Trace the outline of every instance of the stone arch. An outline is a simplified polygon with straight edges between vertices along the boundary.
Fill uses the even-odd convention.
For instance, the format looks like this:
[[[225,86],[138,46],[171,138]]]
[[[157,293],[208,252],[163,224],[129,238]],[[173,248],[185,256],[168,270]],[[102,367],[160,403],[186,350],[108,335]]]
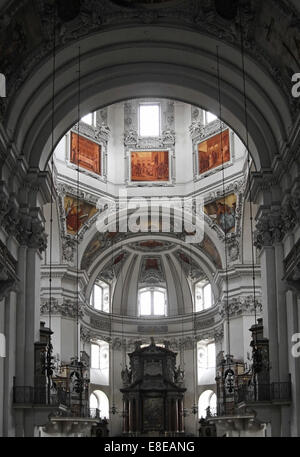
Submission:
[[[156,97],[173,98],[202,107],[218,114],[219,109],[218,96],[218,83],[216,75],[216,45],[220,45],[221,88],[222,98],[222,118],[238,135],[245,142],[243,89],[241,67],[241,55],[230,46],[215,39],[206,37],[205,44],[201,40],[201,33],[187,30],[177,30],[173,27],[145,25],[141,27],[134,27],[101,32],[80,40],[80,45],[82,50],[81,105],[82,114],[130,98],[151,96]],[[23,83],[16,98],[12,98],[7,111],[6,124],[18,150],[23,152],[31,167],[45,169],[51,150],[51,103],[52,69],[49,56],[32,75]],[[249,147],[257,169],[270,167],[275,154],[279,153],[277,145],[285,141],[291,122],[291,114],[284,93],[259,65],[250,58],[246,58],[248,106]],[[57,72],[55,106],[55,129],[54,133],[56,145],[65,132],[77,121],[78,63],[77,42],[64,47],[57,53]],[[278,111],[276,105],[282,107]]]

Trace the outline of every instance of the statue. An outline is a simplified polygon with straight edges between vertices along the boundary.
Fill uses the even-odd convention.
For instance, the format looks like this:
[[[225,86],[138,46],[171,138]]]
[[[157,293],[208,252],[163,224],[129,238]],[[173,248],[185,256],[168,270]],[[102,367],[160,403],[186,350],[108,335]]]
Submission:
[[[121,373],[122,380],[124,385],[126,386],[130,385],[132,376],[132,372],[128,368],[126,364],[125,369],[122,370]]]
[[[183,384],[184,380],[184,370],[182,370],[180,364],[177,369],[174,370],[174,382],[177,384]]]

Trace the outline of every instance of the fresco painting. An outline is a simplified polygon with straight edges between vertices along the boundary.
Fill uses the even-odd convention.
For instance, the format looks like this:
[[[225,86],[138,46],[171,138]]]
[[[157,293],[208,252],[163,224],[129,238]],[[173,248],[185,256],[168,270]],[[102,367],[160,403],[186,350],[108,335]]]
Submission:
[[[71,134],[71,146],[70,161],[75,164],[85,169],[93,172],[101,176],[101,145],[73,132]]]
[[[207,215],[226,233],[235,232],[236,210],[237,199],[235,194],[231,194],[223,198],[218,199],[204,206],[204,210]]]
[[[199,174],[207,172],[225,163],[230,161],[230,150],[229,131],[228,129],[223,132],[216,135],[206,140],[199,143],[197,147],[198,149],[198,158]]]
[[[169,181],[169,151],[131,151],[131,181],[135,182],[138,181],[148,181],[152,182]]]
[[[95,206],[88,203],[82,200],[79,200],[75,197],[69,196],[65,196],[64,201],[65,216],[66,220],[66,225],[67,233],[72,235],[76,235],[85,222],[87,221],[97,213],[97,209]]]

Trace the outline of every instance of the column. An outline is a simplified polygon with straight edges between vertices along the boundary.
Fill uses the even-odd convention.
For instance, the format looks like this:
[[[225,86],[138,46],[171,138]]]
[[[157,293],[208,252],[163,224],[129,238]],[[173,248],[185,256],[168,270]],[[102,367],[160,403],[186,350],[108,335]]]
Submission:
[[[30,386],[34,386],[34,343],[39,341],[40,317],[40,290],[39,286],[40,264],[40,258],[35,249],[29,247],[27,255],[27,260],[26,279],[27,283],[26,292],[26,308],[25,321],[26,325],[25,340],[25,385]]]
[[[29,247],[27,253],[26,286],[26,304],[25,323],[26,327],[25,336],[25,386],[34,386],[34,343],[39,341],[40,319],[40,283],[39,279],[40,275],[40,256],[36,248]],[[31,411],[25,411],[25,436],[34,436],[34,418]]]
[[[5,396],[4,399],[4,406],[3,410],[4,414],[4,436],[9,437],[15,436],[14,417],[12,406],[13,400],[13,379],[15,375],[16,363],[16,311],[17,297],[15,292],[11,292],[5,302],[5,324],[6,346],[6,357],[4,363],[5,368],[4,385]]]
[[[270,373],[270,382],[277,382],[279,379],[279,358],[278,335],[277,305],[276,286],[276,261],[274,248],[270,246],[264,246],[261,251],[260,255],[261,265],[261,278],[262,292],[263,314],[264,333],[265,337],[269,339]]]
[[[286,300],[286,288],[285,283],[282,279],[284,275],[284,249],[282,243],[275,243],[274,249],[275,249],[276,282],[277,302],[278,335],[279,365],[279,382],[289,382],[288,351],[287,317]],[[290,406],[281,406],[281,436],[286,437],[290,436],[290,427],[289,422],[290,410]]]
[[[281,382],[285,382],[289,380],[288,373],[288,360],[287,356],[288,350],[287,319],[287,313],[285,301],[286,299],[286,289],[284,281],[282,279],[284,275],[284,267],[283,263],[284,257],[284,252],[283,248],[282,243],[276,243],[274,249],[275,247],[275,256],[276,278],[277,307],[278,327],[277,325],[278,337],[279,361],[279,379]]]
[[[179,430],[178,417],[178,412],[179,414],[178,407],[178,400],[176,399],[174,399],[174,410],[175,426],[175,432],[179,433],[178,432]]]
[[[19,246],[17,273],[19,280],[16,310],[16,386],[24,386],[25,384],[25,327],[26,291],[26,270],[27,248],[25,245]],[[15,410],[15,418],[16,436],[20,437],[24,436],[24,410]]]
[[[133,426],[132,419],[133,419],[132,415],[133,417],[133,411],[132,406],[133,408],[132,401],[133,401],[132,398],[129,398],[128,404],[129,402],[128,412],[129,410],[129,417],[128,415],[129,422],[128,431],[130,434],[133,430],[132,431]]]
[[[4,436],[3,428],[4,404],[5,393],[4,386],[4,372],[5,358],[0,357],[0,437]],[[5,332],[5,324],[4,326],[5,318],[5,303],[4,299],[0,301],[0,333],[4,334],[6,337]]]
[[[140,416],[140,402],[138,398],[136,398],[135,401],[136,405],[135,422],[135,430],[136,432],[140,432],[141,431]]]
[[[297,333],[300,333],[300,311],[299,300],[296,293],[290,290],[289,289],[286,293],[287,321],[288,325],[289,347],[288,355],[289,369],[291,376],[292,399],[290,419],[291,427],[291,436],[296,437],[300,435],[300,356],[296,357],[292,352],[292,347],[295,343],[292,342],[292,336]]]

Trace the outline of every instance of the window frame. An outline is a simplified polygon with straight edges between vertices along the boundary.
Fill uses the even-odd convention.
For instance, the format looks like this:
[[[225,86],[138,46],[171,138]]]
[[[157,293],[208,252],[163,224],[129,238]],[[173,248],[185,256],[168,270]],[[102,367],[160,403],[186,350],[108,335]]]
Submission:
[[[208,280],[199,280],[201,281],[197,281],[194,285],[194,309],[196,313],[202,312],[212,308],[214,305],[214,296],[211,282]],[[211,291],[211,302],[210,306],[205,307],[204,293],[204,289],[210,285]],[[198,287],[201,289],[202,299],[202,307],[201,309],[197,309],[197,299],[196,295]],[[201,284],[201,286],[197,285]]]
[[[204,111],[204,124],[205,126],[209,125],[213,122],[217,120],[218,120],[218,116],[215,114],[209,111]],[[209,114],[216,117],[214,118],[216,119],[214,119],[210,121],[208,121],[208,116]]]
[[[109,344],[104,341],[98,341],[100,342],[95,341],[91,341],[91,352],[90,367],[91,369],[103,371],[108,370],[108,375],[109,373],[110,363],[109,348]],[[97,355],[98,362],[97,364],[98,366],[96,367],[92,365],[92,359],[93,361],[92,354],[92,348],[93,346],[97,347],[98,354]],[[102,357],[103,350],[108,351],[108,355],[107,366],[103,366],[103,364],[101,364],[101,355]]]
[[[150,102],[142,102],[138,104],[138,134],[140,138],[159,138],[161,134],[161,104],[158,102],[152,102],[148,101]],[[157,106],[158,108],[158,135],[142,135],[141,132],[141,107],[144,106]]]
[[[92,113],[88,113],[81,117],[80,122],[85,123],[83,124],[90,126],[88,127],[96,128],[96,124],[97,120],[96,116],[96,112],[90,112]],[[87,116],[88,116],[91,115],[92,117],[92,122],[91,124],[87,122],[86,123],[83,119]]]
[[[167,315],[167,289],[162,287],[154,286],[150,286],[146,287],[143,287],[139,289],[138,294],[138,316],[144,318],[157,318],[166,317]],[[164,313],[162,314],[155,314],[154,311],[154,294],[155,292],[159,292],[164,294]],[[150,314],[142,314],[141,311],[141,295],[146,292],[150,292],[150,297],[151,302],[150,307],[151,307]]]
[[[89,302],[90,307],[97,311],[108,313],[110,312],[110,285],[103,281],[99,281],[94,283],[91,290]],[[101,308],[96,308],[95,305],[95,287],[99,287],[101,290]],[[108,288],[108,302],[107,311],[104,310],[104,290]],[[104,286],[100,285],[103,284]]]

